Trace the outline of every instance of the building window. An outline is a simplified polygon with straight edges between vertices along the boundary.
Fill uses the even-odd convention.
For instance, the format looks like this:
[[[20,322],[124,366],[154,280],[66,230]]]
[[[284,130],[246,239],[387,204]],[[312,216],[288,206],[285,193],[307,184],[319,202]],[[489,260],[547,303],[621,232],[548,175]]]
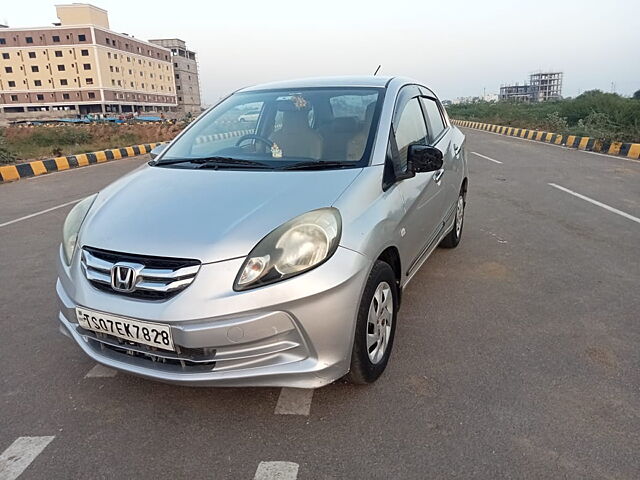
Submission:
[[[129,57],[127,57],[127,62],[130,62],[131,60],[131,58]]]
[[[91,64],[86,63],[84,64],[83,65],[83,69],[86,70],[91,70]]]
[[[15,87],[15,81],[8,81],[8,86],[11,87]]]
[[[110,60],[111,58],[111,53],[109,52],[108,51],[107,56]]]
[[[9,53],[3,53],[2,56],[3,59],[9,59],[10,57]]]
[[[60,71],[65,71],[65,66],[63,65],[57,65],[57,70]]]
[[[60,37],[56,35],[52,36],[53,43],[54,42],[59,43],[60,41]]]
[[[81,55],[83,56],[87,56],[89,55],[89,51],[85,49],[82,49],[81,51]]]
[[[178,96],[178,101],[182,101],[182,97],[180,96]]]
[[[177,68],[178,68],[178,63],[174,63],[174,67]]]
[[[81,43],[82,42],[86,41],[86,36],[85,34],[82,34],[78,35],[78,39]]]
[[[121,80],[119,80],[117,81],[118,85],[118,86],[122,86]]]
[[[111,42],[109,38],[105,38],[105,41],[107,45],[111,45]]]
[[[128,71],[129,76],[130,75],[132,75],[132,71],[130,68]]]
[[[143,82],[141,85],[142,88],[145,88],[145,84]]]
[[[116,66],[115,69],[116,73],[119,73],[119,67]]]
[[[2,37],[0,37],[0,45],[2,45],[6,44],[6,39]]]
[[[61,79],[60,82],[61,86],[67,86],[68,84],[68,83],[67,79]]]
[[[44,100],[44,95],[42,94],[37,94],[36,96],[37,100],[41,101]]]
[[[18,95],[12,95],[10,96],[11,100],[12,101],[18,101]]]
[[[115,86],[115,80],[113,79],[111,79],[111,82],[112,86]]]
[[[114,71],[114,67],[112,66],[110,66],[110,72],[113,72]]]
[[[88,98],[93,99],[95,98],[95,93],[93,92],[88,92]]]
[[[31,58],[36,58],[36,53],[34,52],[28,52],[28,57]]]
[[[118,55],[114,53],[113,57],[115,58],[113,59],[117,59],[118,57]]]
[[[93,84],[93,79],[91,78],[86,78],[85,80],[86,84],[91,85]]]
[[[25,38],[26,42],[26,43],[31,44],[33,43],[33,38],[31,37],[27,37]]]
[[[34,80],[34,84],[36,87],[40,87],[41,85],[41,80]]]
[[[70,95],[67,93],[63,93],[63,98],[64,100],[68,100],[70,99]]]
[[[133,89],[134,85],[134,82],[130,82],[130,85]]]
[[[35,73],[39,72],[39,67],[37,66],[31,66],[31,70],[34,74]]]
[[[63,55],[62,51],[55,51],[55,57],[62,57]]]
[[[5,67],[5,72],[7,73],[11,73],[13,72],[12,67]]]
[[[181,86],[177,85],[179,86],[176,87],[179,92],[181,90]]]

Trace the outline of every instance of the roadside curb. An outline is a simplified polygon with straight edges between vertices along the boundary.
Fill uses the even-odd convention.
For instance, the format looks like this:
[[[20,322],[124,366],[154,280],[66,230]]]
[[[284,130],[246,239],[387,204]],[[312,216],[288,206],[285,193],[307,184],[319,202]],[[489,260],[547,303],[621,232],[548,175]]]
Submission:
[[[511,136],[563,146],[580,150],[589,151],[624,157],[632,159],[640,159],[640,143],[602,142],[590,137],[583,137],[572,135],[566,135],[520,128],[502,126],[471,121],[451,120],[455,125],[474,129],[483,130],[508,136]]]
[[[123,158],[136,156],[149,153],[153,148],[167,142],[155,142],[157,143],[144,144],[75,155],[57,157],[44,160],[37,160],[14,165],[0,166],[0,184],[40,175],[106,162]]]

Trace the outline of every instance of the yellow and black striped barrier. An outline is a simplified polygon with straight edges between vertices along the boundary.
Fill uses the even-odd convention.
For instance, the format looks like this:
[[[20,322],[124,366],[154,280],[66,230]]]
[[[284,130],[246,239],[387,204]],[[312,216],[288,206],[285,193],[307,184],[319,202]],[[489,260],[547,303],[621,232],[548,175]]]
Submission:
[[[14,165],[0,166],[0,183],[4,183],[26,178],[90,165],[148,153],[154,148],[165,142],[158,142],[156,143],[144,144],[74,155],[57,157],[49,159],[32,161]]]
[[[511,136],[558,145],[581,150],[590,151],[634,159],[640,159],[640,143],[606,142],[602,142],[593,138],[547,132],[521,128],[502,126],[473,121],[451,120],[455,125],[482,130],[504,135]]]

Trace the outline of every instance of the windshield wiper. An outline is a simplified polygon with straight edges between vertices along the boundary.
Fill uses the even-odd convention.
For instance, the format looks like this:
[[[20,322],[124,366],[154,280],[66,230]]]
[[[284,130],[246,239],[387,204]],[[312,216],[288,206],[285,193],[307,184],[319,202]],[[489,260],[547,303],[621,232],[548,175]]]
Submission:
[[[165,165],[169,165],[181,163],[191,163],[201,165],[197,168],[213,168],[231,166],[239,166],[239,165],[251,167],[272,168],[270,165],[264,163],[251,160],[239,159],[230,157],[218,156],[210,156],[212,157],[190,158],[168,160],[157,163],[158,166]]]
[[[326,161],[319,160],[317,161],[310,161],[291,164],[280,168],[282,170],[307,170],[330,168],[345,168],[357,166],[357,162]]]

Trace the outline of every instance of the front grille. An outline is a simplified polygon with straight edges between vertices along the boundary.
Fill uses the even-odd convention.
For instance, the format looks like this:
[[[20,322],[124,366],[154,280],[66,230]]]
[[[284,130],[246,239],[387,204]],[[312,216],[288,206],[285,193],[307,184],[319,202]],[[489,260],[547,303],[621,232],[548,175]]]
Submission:
[[[192,283],[202,264],[197,260],[159,257],[122,253],[103,250],[85,246],[82,251],[81,264],[83,272],[87,279],[95,288],[114,294],[143,299],[154,300],[161,300],[169,298],[183,290]],[[111,270],[117,262],[139,265],[134,292],[122,292],[114,290],[111,285]]]
[[[140,358],[161,365],[166,369],[192,372],[201,371],[212,371],[216,364],[216,348],[188,348],[175,345],[176,352],[169,351],[122,339],[108,334],[90,331],[80,328],[78,330],[86,341],[99,350],[112,352],[117,355],[125,355],[129,358]]]

